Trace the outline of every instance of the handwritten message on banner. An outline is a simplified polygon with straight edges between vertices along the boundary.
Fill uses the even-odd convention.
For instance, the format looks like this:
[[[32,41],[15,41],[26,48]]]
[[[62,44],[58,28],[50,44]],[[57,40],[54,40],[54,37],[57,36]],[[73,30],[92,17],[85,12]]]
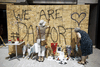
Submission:
[[[23,39],[27,45],[27,42],[31,43],[29,44],[34,44],[36,40],[36,26],[38,26],[40,20],[42,20],[46,21],[46,25],[49,25],[51,27],[49,31],[49,36],[47,40],[48,41],[48,45],[49,45],[53,42],[57,42],[59,46],[60,45],[72,45],[73,43],[74,38],[75,40],[75,35],[74,28],[79,26],[81,29],[87,32],[88,32],[89,13],[89,10],[90,6],[88,5],[7,5],[7,19],[8,35],[8,39],[12,39],[10,40],[16,39],[16,37],[19,37],[20,41],[21,40]],[[47,28],[46,33],[47,35],[48,30]],[[48,20],[48,19],[50,19],[49,23]]]

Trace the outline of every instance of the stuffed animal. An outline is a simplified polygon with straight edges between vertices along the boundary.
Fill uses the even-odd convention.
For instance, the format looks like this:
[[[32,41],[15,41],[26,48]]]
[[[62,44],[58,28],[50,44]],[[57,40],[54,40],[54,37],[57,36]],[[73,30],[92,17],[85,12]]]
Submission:
[[[61,47],[57,47],[57,53],[61,54],[57,57],[57,59],[55,60],[59,61],[60,64],[67,64],[66,58],[64,56],[64,52],[62,48]]]
[[[67,64],[66,58],[64,56],[64,52],[60,51],[59,52],[60,55],[57,57],[57,62],[58,60],[60,64]]]

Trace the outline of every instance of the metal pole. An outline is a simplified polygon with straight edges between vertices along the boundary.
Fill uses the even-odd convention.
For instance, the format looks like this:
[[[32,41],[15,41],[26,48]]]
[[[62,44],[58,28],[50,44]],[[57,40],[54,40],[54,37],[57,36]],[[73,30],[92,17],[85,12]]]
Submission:
[[[16,58],[17,56],[17,45],[15,45],[16,53]]]

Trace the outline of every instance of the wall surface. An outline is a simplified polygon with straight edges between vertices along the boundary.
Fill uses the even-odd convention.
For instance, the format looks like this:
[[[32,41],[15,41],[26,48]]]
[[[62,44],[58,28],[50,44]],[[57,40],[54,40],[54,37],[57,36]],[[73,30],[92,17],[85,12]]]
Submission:
[[[8,40],[15,40],[18,33],[21,41],[23,39],[27,45],[28,42],[33,45],[34,42],[35,44],[36,38],[36,26],[38,26],[40,20],[42,19],[47,22],[46,25],[50,25],[51,28],[50,29],[49,36],[47,42],[48,40],[48,45],[53,42],[57,42],[59,46],[64,45],[71,45],[73,40],[75,37],[74,29],[76,26],[77,28],[79,23],[80,21],[80,25],[81,29],[87,32],[88,32],[89,13],[89,5],[27,5],[29,6],[25,5],[24,6],[22,5],[7,5],[7,19],[8,35]],[[50,19],[49,23],[48,24],[48,19]],[[46,31],[47,34],[48,30],[48,28]]]
[[[95,38],[96,34],[96,28],[97,16],[97,5],[91,5],[90,12],[90,18],[89,25],[89,29],[88,34],[89,32],[90,37],[92,40],[94,45],[95,45],[95,41],[96,37]]]

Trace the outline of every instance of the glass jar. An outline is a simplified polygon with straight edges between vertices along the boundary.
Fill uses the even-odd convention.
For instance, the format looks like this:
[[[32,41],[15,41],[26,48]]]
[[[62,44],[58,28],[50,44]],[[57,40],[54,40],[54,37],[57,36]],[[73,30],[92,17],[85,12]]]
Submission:
[[[11,40],[8,40],[8,43],[11,43]]]

